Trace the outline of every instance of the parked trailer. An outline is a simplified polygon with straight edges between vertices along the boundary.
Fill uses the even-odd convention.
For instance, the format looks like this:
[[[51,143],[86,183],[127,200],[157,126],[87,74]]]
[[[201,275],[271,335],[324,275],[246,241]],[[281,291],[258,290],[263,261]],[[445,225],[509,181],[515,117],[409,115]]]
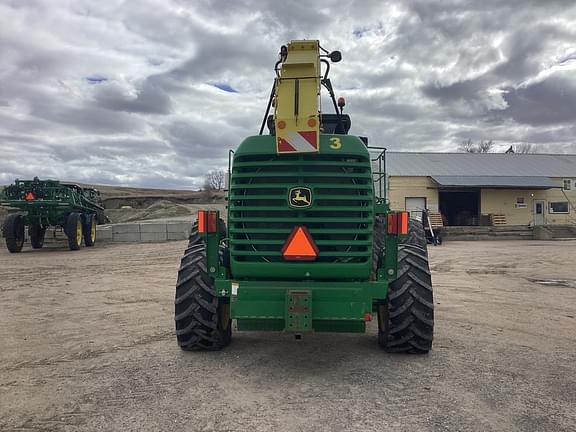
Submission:
[[[32,248],[37,249],[42,248],[47,228],[51,227],[62,228],[67,237],[70,250],[79,250],[83,239],[85,245],[89,247],[94,246],[96,239],[96,224],[105,222],[104,208],[98,191],[94,188],[82,187],[76,184],[64,183],[54,180],[41,180],[36,177],[32,180],[16,180],[13,184],[6,187],[0,195],[0,206],[18,209],[20,211],[8,215],[3,225],[2,230],[8,250],[12,253],[16,253],[22,250],[25,240],[25,231],[27,227]]]

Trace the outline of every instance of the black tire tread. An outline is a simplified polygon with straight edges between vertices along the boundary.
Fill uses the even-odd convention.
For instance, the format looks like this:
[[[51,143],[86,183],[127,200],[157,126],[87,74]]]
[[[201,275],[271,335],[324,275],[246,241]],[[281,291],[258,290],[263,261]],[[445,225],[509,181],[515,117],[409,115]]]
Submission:
[[[67,236],[68,240],[69,248],[71,250],[79,250],[81,246],[81,240],[79,245],[76,242],[76,233],[77,223],[82,223],[81,214],[76,212],[75,212],[69,214],[66,221],[65,232]]]
[[[206,266],[206,248],[203,240],[198,232],[197,225],[194,224],[189,240],[189,244],[182,258],[176,286],[175,305],[175,320],[177,341],[182,350],[195,351],[208,350],[213,351],[222,349],[231,342],[231,321],[226,328],[222,328],[220,317],[220,309],[219,298],[215,295],[214,280],[209,276]]]
[[[408,225],[408,234],[405,236],[399,238],[399,244],[406,244],[419,247],[423,249],[427,254],[427,241],[423,225],[421,221],[411,218],[410,217]]]
[[[31,245],[35,249],[39,249],[43,247],[46,229],[40,225],[34,224],[36,225],[31,225],[28,229]]]
[[[96,241],[96,237],[94,241],[92,241],[91,236],[91,224],[93,219],[97,219],[95,214],[89,214],[84,216],[83,220],[82,227],[84,242],[85,246],[90,247],[94,246]]]
[[[409,224],[409,233],[398,246],[398,270],[396,279],[389,284],[387,303],[377,310],[381,316],[379,328],[378,340],[381,347],[388,352],[401,353],[423,354],[429,352],[432,346],[433,338],[434,316],[433,290],[428,258],[426,239],[423,227],[420,222],[410,219]]]
[[[5,221],[2,228],[3,236],[5,239],[6,246],[10,253],[17,253],[21,252],[23,246],[24,240],[24,223],[22,215],[16,214],[9,214]]]

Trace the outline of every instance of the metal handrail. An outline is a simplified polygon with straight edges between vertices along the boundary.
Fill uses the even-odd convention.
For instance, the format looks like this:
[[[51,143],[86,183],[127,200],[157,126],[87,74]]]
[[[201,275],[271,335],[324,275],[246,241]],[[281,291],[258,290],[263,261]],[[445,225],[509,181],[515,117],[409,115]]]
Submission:
[[[226,189],[230,190],[231,184],[231,175],[232,159],[234,154],[235,154],[234,150],[230,149],[229,148],[228,157],[228,181],[228,188]]]
[[[376,196],[377,202],[381,203],[387,201],[386,189],[387,185],[386,183],[387,179],[385,154],[387,149],[385,147],[371,146],[367,146],[368,149],[380,150],[377,157],[371,160],[371,162],[376,162],[378,166],[378,171],[373,171],[373,175],[379,176],[373,180],[377,187],[378,194]]]

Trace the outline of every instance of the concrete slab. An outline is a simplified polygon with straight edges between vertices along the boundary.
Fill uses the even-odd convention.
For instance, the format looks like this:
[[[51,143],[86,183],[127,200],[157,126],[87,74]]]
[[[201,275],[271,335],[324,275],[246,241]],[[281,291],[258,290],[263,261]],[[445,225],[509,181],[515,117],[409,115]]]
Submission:
[[[191,223],[187,222],[182,222],[180,223],[170,223],[166,224],[168,234],[169,233],[186,233],[186,237],[188,237],[191,229]]]
[[[140,224],[140,232],[143,233],[166,233],[166,224],[161,223],[157,223],[151,224],[145,223],[147,224]]]
[[[168,232],[167,235],[167,240],[171,241],[186,240],[187,240],[189,236],[187,233],[181,232]]]
[[[165,232],[144,232],[140,233],[140,241],[143,242],[162,242],[167,240],[167,233]]]
[[[140,225],[140,232],[143,233],[164,233],[164,235],[167,231],[167,225],[162,223],[143,223],[141,224]]]
[[[101,227],[97,227],[97,230],[96,235],[97,241],[112,241],[113,239],[113,232],[112,227],[108,226],[100,228]]]
[[[113,234],[139,233],[140,231],[140,224],[119,224],[115,225],[112,225]]]
[[[140,233],[138,232],[130,232],[126,233],[113,233],[113,241],[116,242],[140,242],[141,240]]]

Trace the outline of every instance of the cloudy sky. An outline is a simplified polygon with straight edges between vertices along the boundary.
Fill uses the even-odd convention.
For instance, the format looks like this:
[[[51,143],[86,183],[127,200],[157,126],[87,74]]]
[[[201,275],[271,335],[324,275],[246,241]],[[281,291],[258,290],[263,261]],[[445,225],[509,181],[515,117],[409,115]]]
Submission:
[[[0,0],[0,185],[35,175],[76,181],[133,186],[197,188],[208,170],[226,167],[228,149],[236,147],[243,137],[257,133],[273,79],[273,67],[280,46],[292,39],[319,39],[325,48],[342,50],[343,61],[333,66],[331,76],[338,95],[345,96],[353,124],[351,133],[368,136],[372,142],[399,151],[454,151],[463,140],[494,140],[502,150],[513,144],[530,143],[540,152],[576,153],[576,4],[573,0],[485,0],[311,1],[103,0]]]

